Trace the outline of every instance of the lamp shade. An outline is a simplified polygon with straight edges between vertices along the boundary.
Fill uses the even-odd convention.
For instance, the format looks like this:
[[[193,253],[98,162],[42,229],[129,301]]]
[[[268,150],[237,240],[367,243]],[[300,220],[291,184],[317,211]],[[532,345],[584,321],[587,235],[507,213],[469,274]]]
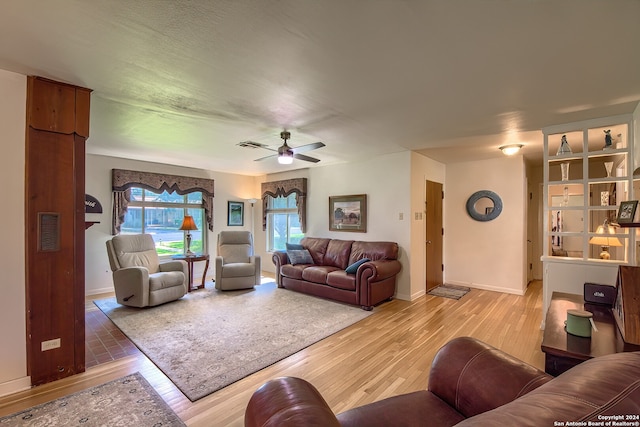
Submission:
[[[589,241],[590,244],[602,246],[608,246],[619,247],[623,246],[621,242],[615,235],[615,228],[607,224],[606,229],[603,225],[599,225],[596,231],[596,236],[593,236]]]
[[[192,216],[188,215],[185,215],[182,224],[179,229],[182,230],[197,230],[197,227]]]

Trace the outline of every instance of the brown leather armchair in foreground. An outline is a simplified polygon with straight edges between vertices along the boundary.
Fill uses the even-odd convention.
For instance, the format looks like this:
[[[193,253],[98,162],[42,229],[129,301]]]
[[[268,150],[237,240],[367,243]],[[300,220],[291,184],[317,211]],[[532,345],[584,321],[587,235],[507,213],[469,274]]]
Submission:
[[[589,360],[554,378],[507,354],[473,338],[461,337],[451,341],[440,349],[431,367],[428,389],[389,398],[335,415],[314,386],[299,378],[289,377],[277,378],[266,383],[253,394],[245,413],[245,427],[331,426],[375,427],[380,426],[487,426],[553,426],[554,422],[615,420],[607,417],[634,416],[640,415],[640,353],[620,353]]]

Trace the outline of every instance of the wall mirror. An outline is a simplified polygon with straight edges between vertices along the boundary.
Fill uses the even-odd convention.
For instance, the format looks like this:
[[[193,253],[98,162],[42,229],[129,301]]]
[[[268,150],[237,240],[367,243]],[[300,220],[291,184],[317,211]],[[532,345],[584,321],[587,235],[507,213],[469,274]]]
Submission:
[[[502,210],[502,199],[494,192],[486,190],[482,190],[475,193],[467,200],[466,207],[468,214],[474,219],[478,221],[489,221],[498,217]]]

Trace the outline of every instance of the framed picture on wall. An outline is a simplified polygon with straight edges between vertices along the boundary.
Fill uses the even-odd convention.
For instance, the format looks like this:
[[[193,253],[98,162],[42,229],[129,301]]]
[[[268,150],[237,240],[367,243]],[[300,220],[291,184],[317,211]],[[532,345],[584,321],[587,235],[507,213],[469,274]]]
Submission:
[[[367,194],[359,195],[335,196],[329,196],[329,229],[332,231],[366,232],[367,226]]]
[[[633,200],[629,201],[621,201],[620,206],[618,213],[617,219],[617,223],[631,223],[634,221],[635,213],[637,208],[638,202],[637,200]]]
[[[228,219],[227,226],[244,226],[244,202],[232,201],[228,201]]]

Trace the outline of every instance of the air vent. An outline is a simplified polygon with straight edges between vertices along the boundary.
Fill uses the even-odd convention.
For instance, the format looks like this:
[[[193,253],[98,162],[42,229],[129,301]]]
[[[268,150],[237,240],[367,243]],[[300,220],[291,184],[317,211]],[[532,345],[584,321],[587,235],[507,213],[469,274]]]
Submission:
[[[264,148],[268,147],[267,145],[258,143],[253,141],[244,141],[237,144],[238,146],[248,148]]]

